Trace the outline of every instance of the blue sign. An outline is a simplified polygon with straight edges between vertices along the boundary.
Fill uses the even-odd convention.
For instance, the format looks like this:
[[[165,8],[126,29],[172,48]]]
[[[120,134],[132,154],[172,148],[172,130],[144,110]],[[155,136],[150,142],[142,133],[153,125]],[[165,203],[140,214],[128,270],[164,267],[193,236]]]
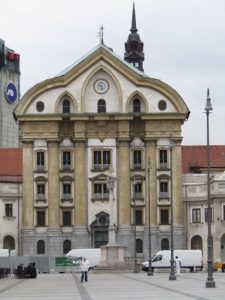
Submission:
[[[16,86],[12,83],[8,83],[10,84],[7,84],[6,91],[6,98],[9,103],[12,104],[17,100],[17,90]]]

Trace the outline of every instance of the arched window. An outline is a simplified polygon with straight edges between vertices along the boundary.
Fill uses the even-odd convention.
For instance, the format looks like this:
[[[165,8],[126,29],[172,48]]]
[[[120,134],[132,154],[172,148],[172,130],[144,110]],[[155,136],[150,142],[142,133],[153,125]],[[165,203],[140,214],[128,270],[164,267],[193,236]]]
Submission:
[[[15,248],[15,241],[13,237],[8,235],[4,238],[3,243],[3,248],[5,249],[14,250]]]
[[[37,243],[37,254],[45,254],[45,242],[43,240],[39,240]]]
[[[191,242],[191,249],[194,250],[198,250],[196,249],[203,250],[202,240],[201,236],[197,235],[196,235],[192,237]]]
[[[97,112],[100,113],[106,113],[106,103],[104,99],[99,99],[98,102]]]
[[[139,253],[143,253],[143,241],[141,239],[137,239],[136,242],[136,252]]]
[[[69,240],[65,240],[63,243],[63,254],[67,254],[71,249],[71,241]]]
[[[169,250],[169,240],[166,238],[165,238],[161,240],[161,250]]]
[[[70,112],[70,101],[68,99],[64,99],[66,100],[63,100],[62,106],[62,110],[63,114],[69,114]]]
[[[137,98],[133,100],[133,111],[134,113],[138,113],[141,112],[141,101]]]

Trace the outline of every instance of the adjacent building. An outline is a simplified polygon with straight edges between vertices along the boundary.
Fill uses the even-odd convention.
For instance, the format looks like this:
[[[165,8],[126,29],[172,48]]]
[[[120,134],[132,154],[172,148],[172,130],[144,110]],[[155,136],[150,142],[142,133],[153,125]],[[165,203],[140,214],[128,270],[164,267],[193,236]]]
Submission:
[[[207,252],[208,225],[207,206],[208,208],[207,198],[208,194],[207,185],[207,148],[204,146],[182,146],[182,159],[183,173],[182,177],[183,187],[184,215],[184,222],[186,230],[187,249],[201,249],[203,252],[204,262],[207,262]],[[210,190],[212,214],[212,222],[211,224],[213,240],[213,255],[214,261],[225,261],[225,146],[210,146]]]
[[[22,148],[0,148],[0,248],[5,248],[14,251],[14,253],[19,254],[20,235],[19,232],[21,226],[22,212],[21,207],[22,209]]]
[[[18,103],[20,95],[20,55],[10,48],[6,47],[5,42],[0,38],[0,148],[17,147],[19,146],[19,127],[14,118],[13,112],[15,108]]]

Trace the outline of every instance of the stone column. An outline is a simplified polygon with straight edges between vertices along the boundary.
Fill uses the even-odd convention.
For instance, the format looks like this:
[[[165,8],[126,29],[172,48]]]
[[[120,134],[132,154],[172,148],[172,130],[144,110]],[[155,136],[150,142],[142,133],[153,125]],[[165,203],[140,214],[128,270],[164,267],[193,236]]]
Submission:
[[[176,144],[172,148],[172,163],[173,193],[173,207],[174,225],[183,225],[183,205],[182,188],[181,173],[182,175],[181,156],[181,145],[180,141],[173,140],[175,141],[172,141]]]
[[[85,141],[75,141],[74,157],[75,167],[75,189],[74,193],[75,197],[75,216],[74,214],[75,222],[75,226],[79,228],[87,228],[87,210],[86,191],[87,188],[86,183],[86,175],[85,168],[86,164],[85,159]]]
[[[148,184],[147,182],[148,178],[147,169],[147,165],[148,159],[150,162],[150,170],[149,174],[150,180],[149,179],[150,195],[150,203],[151,207],[150,208],[151,214],[150,218],[151,222],[151,224],[156,225],[157,225],[157,174],[156,169],[157,171],[156,160],[157,162],[156,155],[157,155],[156,150],[156,141],[154,140],[146,140],[146,155],[145,159],[146,173],[146,186],[148,189]],[[149,210],[147,209],[149,204],[148,203],[148,192],[146,189],[146,200],[145,198],[146,204],[146,224],[148,224],[148,218]]]
[[[48,226],[51,227],[59,227],[60,225],[60,201],[59,170],[59,155],[58,142],[49,142],[48,145]]]
[[[126,227],[130,227],[131,225],[131,190],[130,185],[131,187],[130,176],[130,154],[129,141],[119,141],[119,161],[118,178],[119,202],[118,200],[119,212],[119,226]]]
[[[33,164],[34,166],[33,157],[33,142],[24,142],[23,145],[23,208],[22,221],[22,225],[23,229],[29,229],[33,228],[34,224],[34,197],[33,192],[34,194],[33,181]]]

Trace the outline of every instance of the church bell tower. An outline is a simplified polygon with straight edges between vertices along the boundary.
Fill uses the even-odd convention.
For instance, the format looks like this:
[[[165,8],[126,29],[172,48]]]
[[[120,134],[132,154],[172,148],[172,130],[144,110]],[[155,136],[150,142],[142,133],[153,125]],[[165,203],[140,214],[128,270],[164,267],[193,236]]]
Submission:
[[[144,71],[143,66],[144,56],[143,49],[143,45],[144,45],[140,38],[139,34],[136,32],[138,31],[136,25],[135,5],[133,3],[132,22],[130,32],[127,42],[125,44],[125,50],[124,59],[129,63],[140,70],[140,71]]]

